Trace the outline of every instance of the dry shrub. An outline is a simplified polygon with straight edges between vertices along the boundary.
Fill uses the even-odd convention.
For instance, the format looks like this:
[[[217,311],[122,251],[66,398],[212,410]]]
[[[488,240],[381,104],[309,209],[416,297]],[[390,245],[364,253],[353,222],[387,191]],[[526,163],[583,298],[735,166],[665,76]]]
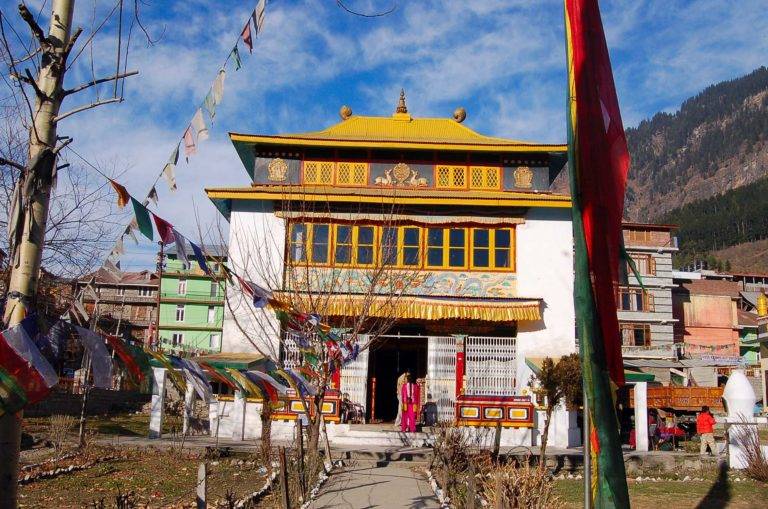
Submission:
[[[489,451],[482,450],[479,446],[480,437],[467,434],[460,428],[440,423],[435,429],[435,441],[433,447],[433,459],[430,467],[438,483],[451,500],[452,507],[465,507],[468,493],[470,476],[483,473],[490,469],[492,465],[491,455]],[[480,491],[477,485],[476,492]]]
[[[52,415],[50,418],[48,431],[49,439],[54,448],[54,454],[57,458],[61,453],[70,430],[72,429],[75,423],[75,418],[67,415]]]
[[[747,475],[753,479],[761,482],[768,483],[768,459],[762,450],[759,432],[757,426],[744,426],[740,432],[738,439],[742,446],[742,454],[747,466],[744,471]]]
[[[491,507],[503,507],[509,509],[559,509],[564,507],[564,503],[554,492],[554,483],[549,473],[531,466],[530,461],[526,460],[519,464],[513,464],[499,465],[488,473],[483,479],[483,494]]]

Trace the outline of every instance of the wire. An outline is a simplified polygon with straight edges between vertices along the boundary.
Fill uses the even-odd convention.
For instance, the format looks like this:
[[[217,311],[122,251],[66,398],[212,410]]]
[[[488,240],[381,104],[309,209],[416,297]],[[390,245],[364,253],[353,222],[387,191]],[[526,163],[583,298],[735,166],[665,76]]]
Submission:
[[[397,9],[397,2],[394,2],[392,7],[389,10],[377,13],[371,14],[367,14],[352,10],[353,9],[348,8],[342,0],[336,0],[337,5],[347,12],[356,16],[370,18],[382,17],[390,14]]]

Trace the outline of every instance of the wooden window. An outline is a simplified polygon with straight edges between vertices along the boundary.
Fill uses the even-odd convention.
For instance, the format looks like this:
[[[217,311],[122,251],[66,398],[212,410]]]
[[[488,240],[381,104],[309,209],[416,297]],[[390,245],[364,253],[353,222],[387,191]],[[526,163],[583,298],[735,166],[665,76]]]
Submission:
[[[330,225],[326,224],[312,224],[310,230],[309,244],[311,247],[310,261],[314,263],[325,264],[329,262],[330,242]]]
[[[182,295],[186,295],[187,291],[187,280],[183,278],[182,278],[178,280],[177,294]]]
[[[353,262],[356,265],[373,265],[374,261],[374,250],[375,228],[372,226],[357,226],[354,228],[355,238],[355,258]]]
[[[650,254],[639,254],[633,253],[629,256],[634,262],[637,269],[640,275],[656,275],[656,270],[655,261]],[[628,265],[626,274],[631,275],[633,274],[631,269]]]
[[[367,184],[368,178],[368,164],[363,162],[339,162],[337,165],[336,183],[340,185],[353,186],[363,186]]]
[[[394,227],[387,227],[382,228],[380,244],[380,258],[382,266],[394,266],[398,265],[399,252],[398,245],[398,228]]]
[[[219,333],[212,333],[209,337],[209,348],[211,349],[215,349],[219,348],[220,343],[221,339],[221,334]]]
[[[306,247],[307,241],[307,224],[301,223],[295,223],[291,225],[291,229],[289,245],[289,260],[292,262],[307,262],[307,251]]]
[[[459,189],[463,189],[467,187],[467,168],[464,166],[460,166],[438,165],[435,170],[435,175],[436,187],[440,188]]]
[[[445,250],[444,245],[444,229],[440,228],[428,228],[426,236],[426,267],[443,267],[444,253]]]
[[[465,268],[467,265],[466,255],[467,249],[466,229],[462,228],[427,228],[427,256],[425,265],[428,267],[441,268]]]
[[[317,185],[328,185],[333,183],[334,169],[334,163],[329,161],[304,161],[304,184]]]
[[[470,189],[483,189],[496,190],[501,188],[501,179],[500,168],[496,167],[472,166],[470,169]]]
[[[179,346],[183,344],[184,337],[184,333],[173,333],[172,336],[172,344],[175,346]]]
[[[185,317],[185,305],[181,304],[179,304],[178,306],[177,304],[175,316],[177,322],[183,322]]]
[[[466,266],[466,229],[462,228],[453,228],[448,230],[448,255],[447,266],[453,268],[462,268]]]
[[[471,267],[481,269],[506,270],[514,270],[515,266],[514,259],[514,230],[510,228],[495,229],[473,228],[472,233]]]
[[[352,264],[352,252],[353,240],[352,231],[353,227],[344,225],[336,225],[335,250],[335,254],[334,259],[337,264]]]
[[[214,306],[209,306],[207,312],[207,322],[210,324],[215,323],[216,319],[216,310]]]
[[[651,312],[654,308],[653,296],[639,288],[635,288],[619,287],[617,290],[617,306],[619,310],[628,311],[634,311]]]
[[[401,230],[402,258],[401,265],[409,267],[419,266],[421,263],[421,228],[415,227],[402,227]]]
[[[620,329],[623,346],[651,346],[651,336],[650,325],[646,324],[628,323],[620,323]]]

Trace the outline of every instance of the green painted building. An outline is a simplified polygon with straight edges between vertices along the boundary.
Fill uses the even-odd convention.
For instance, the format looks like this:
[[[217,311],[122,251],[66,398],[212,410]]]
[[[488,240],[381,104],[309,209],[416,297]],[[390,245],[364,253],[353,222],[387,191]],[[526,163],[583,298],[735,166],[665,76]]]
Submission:
[[[161,282],[159,334],[162,347],[171,350],[191,351],[200,353],[221,351],[224,308],[225,280],[216,281],[202,271],[192,256],[187,264],[178,258],[176,250],[173,246],[166,251],[166,262]],[[220,263],[224,260],[221,248],[213,247],[206,250],[211,256],[208,262],[209,268],[217,274],[221,274]]]

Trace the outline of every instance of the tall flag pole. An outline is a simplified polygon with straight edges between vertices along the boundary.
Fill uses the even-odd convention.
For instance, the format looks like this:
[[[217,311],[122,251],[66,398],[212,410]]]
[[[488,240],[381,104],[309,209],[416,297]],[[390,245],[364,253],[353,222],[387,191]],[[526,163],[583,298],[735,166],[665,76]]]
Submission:
[[[629,508],[629,498],[614,401],[615,390],[624,384],[623,365],[614,290],[619,278],[621,227],[629,158],[607,47],[597,0],[564,0],[569,87],[568,92],[568,143],[575,252],[575,278],[574,299],[587,407],[591,422],[592,498],[595,508]]]

